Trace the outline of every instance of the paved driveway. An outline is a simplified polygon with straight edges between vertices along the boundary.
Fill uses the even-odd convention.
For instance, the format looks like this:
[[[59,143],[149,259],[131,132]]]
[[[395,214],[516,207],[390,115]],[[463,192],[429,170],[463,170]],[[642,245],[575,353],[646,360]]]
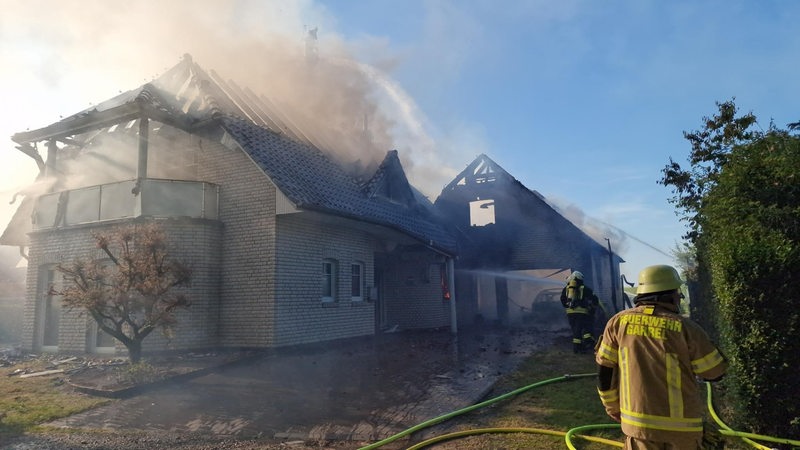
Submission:
[[[456,339],[447,332],[402,332],[276,352],[187,381],[169,385],[49,424],[62,427],[197,432],[244,437],[263,436],[291,439],[319,438],[365,440],[382,439],[428,419],[474,404],[482,397],[500,375],[511,370],[533,350],[550,343],[564,331],[541,331],[526,329],[513,331],[495,330],[461,334]]]

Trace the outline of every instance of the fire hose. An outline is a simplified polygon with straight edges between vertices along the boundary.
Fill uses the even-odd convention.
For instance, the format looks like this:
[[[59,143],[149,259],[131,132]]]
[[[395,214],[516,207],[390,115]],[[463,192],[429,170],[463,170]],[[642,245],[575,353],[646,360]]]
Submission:
[[[538,382],[476,404],[471,406],[454,411],[437,417],[421,423],[382,440],[358,449],[360,450],[373,450],[410,434],[423,429],[434,425],[454,417],[511,397],[531,389],[556,382],[596,376],[593,372],[585,374],[567,375]]]
[[[548,435],[564,437],[570,449],[575,450],[571,443],[571,438],[575,433],[589,429],[608,428],[619,428],[619,424],[600,424],[598,425],[588,425],[572,429],[567,432],[554,430],[531,428],[488,428],[467,430],[438,436],[419,443],[408,448],[407,450],[418,450],[427,447],[436,443],[472,435],[496,433],[527,433]],[[616,447],[622,448],[623,444],[620,442],[603,438],[585,435],[576,435],[585,440],[596,442]]]
[[[480,434],[503,433],[530,433],[557,436],[563,436],[567,447],[571,450],[577,450],[572,443],[573,437],[621,448],[623,447],[622,442],[577,433],[598,429],[618,429],[621,425],[615,424],[595,424],[576,427],[565,432],[554,430],[531,428],[484,428],[460,431],[437,436],[411,446],[406,450],[418,450],[439,442]],[[594,373],[567,375],[538,382],[476,404],[437,417],[421,423],[375,443],[360,448],[359,450],[373,450],[415,432],[442,422],[454,417],[514,396],[531,389],[552,383],[596,376]],[[737,431],[725,424],[716,413],[712,404],[712,392],[710,383],[706,383],[707,387],[707,405],[709,413],[720,428],[719,433],[724,436],[737,437],[758,450],[771,450],[771,448],[758,443],[756,440],[796,446],[800,446],[800,441]]]
[[[736,431],[723,422],[716,413],[713,407],[712,400],[712,392],[711,383],[706,382],[707,390],[707,404],[708,410],[713,419],[721,429],[720,434],[727,436],[738,437],[751,446],[760,450],[771,450],[771,448],[760,444],[754,441],[754,440],[784,444],[788,444],[796,447],[800,447],[800,441],[796,440],[787,439]]]

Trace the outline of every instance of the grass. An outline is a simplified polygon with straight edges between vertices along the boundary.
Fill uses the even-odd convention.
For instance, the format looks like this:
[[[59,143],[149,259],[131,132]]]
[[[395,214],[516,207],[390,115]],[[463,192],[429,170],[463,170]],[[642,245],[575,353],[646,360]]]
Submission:
[[[605,413],[597,395],[594,376],[538,386],[438,424],[415,435],[410,443],[405,438],[387,445],[386,449],[406,448],[422,440],[454,432],[490,428],[525,428],[565,432],[577,426],[612,423]],[[26,378],[9,375],[18,369],[46,370],[48,362],[41,360],[34,360],[0,369],[0,440],[24,433],[43,430],[39,425],[105,404],[112,400],[91,397],[74,391],[65,385],[63,374]],[[484,400],[489,400],[528,386],[568,374],[594,373],[596,369],[592,355],[574,355],[565,345],[538,352],[529,358],[514,372],[504,376],[487,395]],[[525,433],[486,433],[441,442],[423,448],[442,450],[526,449],[561,450],[567,448],[564,437]],[[590,442],[575,437],[572,442],[580,450],[594,450],[614,448],[606,444]],[[622,436],[618,430],[595,430],[586,434],[622,442]],[[728,440],[725,448],[734,449],[751,448],[740,443]],[[127,376],[149,375],[150,369],[143,366]]]
[[[565,432],[575,427],[586,425],[611,423],[600,402],[596,390],[596,380],[593,376],[542,385],[447,421],[426,433],[426,437],[482,428],[525,428]],[[592,355],[571,353],[554,348],[531,356],[514,372],[503,377],[487,396],[487,400],[533,384],[572,374],[594,373],[596,369]],[[564,437],[533,433],[489,433],[470,436],[434,444],[424,448],[474,450],[491,448],[508,450],[523,449],[562,450],[566,448]],[[571,441],[579,449],[591,450],[612,448],[607,445],[575,438]],[[618,430],[599,430],[588,434],[621,442],[622,436]]]
[[[386,448],[406,448],[423,440],[452,433],[478,429],[525,428],[565,432],[579,426],[599,424],[612,424],[613,420],[606,415],[596,391],[596,378],[592,376],[542,385],[459,416],[437,425],[423,432],[424,437],[414,436],[411,444],[405,443],[403,447],[391,446]],[[596,373],[596,367],[592,355],[581,354],[576,355],[557,346],[532,355],[514,372],[503,377],[487,396],[485,401],[533,384],[570,374]],[[468,436],[440,442],[420,448],[442,450],[474,450],[495,449],[512,450],[521,449],[562,450],[567,448],[564,437],[533,433],[489,433]],[[615,441],[622,444],[624,437],[619,429],[588,430],[585,434]],[[594,450],[616,448],[607,444],[572,438],[573,445],[579,450]],[[725,448],[732,449],[752,448],[739,441],[727,439]]]
[[[78,393],[65,386],[63,373],[38,377],[22,378],[10,375],[19,369],[28,369],[33,372],[47,369],[47,362],[40,360],[31,360],[13,366],[0,369],[0,439],[35,430],[38,425],[53,420],[65,417],[109,402],[108,399],[93,398],[84,394]]]

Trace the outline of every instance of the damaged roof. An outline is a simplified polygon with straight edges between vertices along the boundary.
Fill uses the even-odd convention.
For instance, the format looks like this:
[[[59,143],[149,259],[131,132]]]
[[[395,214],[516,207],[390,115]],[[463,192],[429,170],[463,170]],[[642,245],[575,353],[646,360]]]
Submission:
[[[58,139],[134,119],[144,115],[151,118],[188,131],[224,114],[230,114],[238,116],[295,140],[313,144],[301,130],[297,128],[287,116],[276,108],[268,98],[256,94],[247,88],[240,87],[232,81],[225,81],[213,71],[207,72],[194,62],[191,56],[186,54],[178,64],[153,81],[114,97],[43,128],[15,134],[11,139],[18,143],[29,143],[53,138]]]
[[[220,119],[224,128],[251,157],[276,185],[298,208],[317,211],[365,221],[395,229],[413,237],[429,246],[448,253],[454,253],[456,249],[455,240],[438,221],[428,208],[417,204],[404,204],[379,196],[372,196],[338,165],[333,163],[325,154],[315,147],[287,139],[280,135],[243,119],[232,116],[225,116]],[[411,189],[407,183],[398,189]]]
[[[499,257],[507,267],[522,269],[562,267],[574,267],[576,262],[586,257],[590,253],[608,254],[608,249],[565,217],[538,192],[529,189],[485,154],[481,154],[446,186],[435,203],[436,207],[453,220],[466,242],[474,241],[474,248],[468,251],[462,247],[464,253],[473,253],[483,260],[493,251],[502,253]],[[469,204],[476,201],[490,202],[494,216],[494,222],[486,226],[471,226]],[[613,257],[622,261],[618,254]]]
[[[190,132],[208,134],[209,129],[221,126],[259,166],[296,207],[363,221],[387,227],[411,236],[422,243],[445,253],[454,254],[456,250],[455,240],[437,220],[428,201],[409,184],[395,151],[390,151],[379,169],[364,185],[321,150],[319,143],[311,140],[267,99],[229,81],[225,82],[212,72],[207,73],[186,55],[180,63],[152,82],[118,96],[43,128],[15,134],[11,139],[20,144],[20,150],[35,151],[32,145],[39,141],[53,139],[69,142],[72,136],[141,117],[148,117]],[[19,223],[29,221],[30,211],[20,207],[0,240],[1,245],[27,245],[20,241]]]

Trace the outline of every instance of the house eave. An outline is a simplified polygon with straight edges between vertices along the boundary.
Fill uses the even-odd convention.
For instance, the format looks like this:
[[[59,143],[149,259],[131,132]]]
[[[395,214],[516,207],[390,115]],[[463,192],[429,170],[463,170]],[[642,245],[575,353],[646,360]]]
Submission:
[[[453,257],[457,254],[456,250],[433,240],[426,240],[403,229],[403,228],[393,224],[353,214],[348,214],[344,212],[310,204],[299,205],[300,210],[311,211],[322,214],[339,217],[345,219],[353,220],[358,222],[367,223],[373,226],[391,230],[396,233],[406,236],[410,239],[423,245],[437,252],[449,257]]]
[[[101,111],[94,110],[84,115],[63,120],[42,128],[35,130],[17,133],[12,136],[12,140],[19,144],[24,144],[48,140],[64,140],[75,135],[107,127],[119,123],[145,117],[175,126],[185,130],[190,128],[191,122],[187,120],[183,120],[166,111],[160,110],[140,101],[132,101],[107,110]]]

